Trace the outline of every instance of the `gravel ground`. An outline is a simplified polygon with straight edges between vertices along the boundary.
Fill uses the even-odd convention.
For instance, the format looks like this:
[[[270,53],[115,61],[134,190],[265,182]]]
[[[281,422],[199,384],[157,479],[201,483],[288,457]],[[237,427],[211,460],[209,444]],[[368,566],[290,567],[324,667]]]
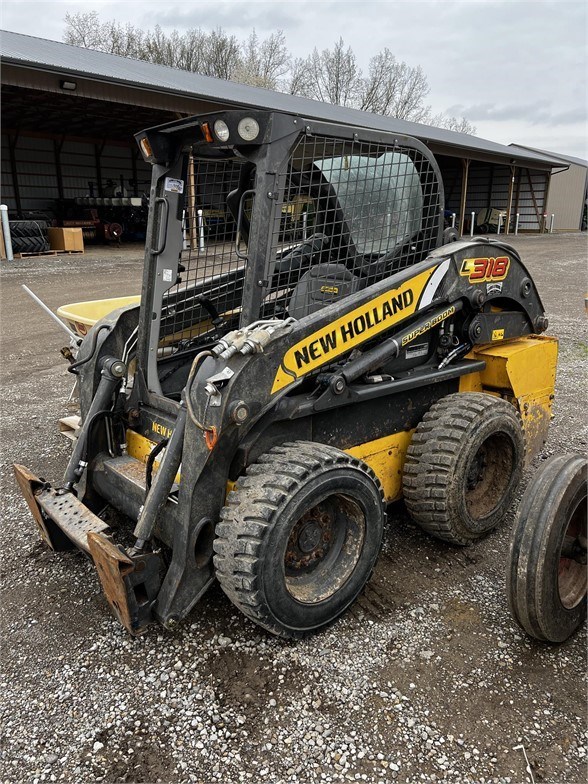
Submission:
[[[77,553],[51,554],[37,537],[31,516],[16,488],[10,466],[16,459],[55,481],[62,474],[70,447],[57,433],[56,420],[66,414],[71,382],[57,350],[67,341],[19,288],[25,281],[54,308],[65,302],[139,292],[141,253],[135,248],[3,263],[1,291],[2,317],[2,669],[1,676],[3,781],[8,782],[312,782],[526,782],[582,782],[586,781],[585,686],[586,630],[560,646],[546,646],[527,639],[510,618],[504,593],[504,574],[511,520],[479,544],[463,550],[429,539],[409,522],[400,503],[391,508],[384,548],[372,581],[350,611],[329,629],[297,644],[273,639],[240,615],[217,588],[212,589],[173,633],[156,628],[134,640],[111,618],[91,564]],[[587,429],[584,362],[588,351],[582,287],[586,260],[585,234],[514,238],[541,291],[551,323],[549,332],[561,338],[556,414],[548,444],[537,462],[558,451],[586,451]]]

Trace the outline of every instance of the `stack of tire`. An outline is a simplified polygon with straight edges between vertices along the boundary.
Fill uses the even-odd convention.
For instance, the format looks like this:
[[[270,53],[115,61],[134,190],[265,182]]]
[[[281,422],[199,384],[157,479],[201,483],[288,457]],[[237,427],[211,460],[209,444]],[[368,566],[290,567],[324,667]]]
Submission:
[[[49,250],[49,243],[47,237],[47,231],[48,225],[46,221],[40,220],[22,220],[18,221],[10,221],[10,229],[12,245],[14,254],[25,253],[41,253]]]

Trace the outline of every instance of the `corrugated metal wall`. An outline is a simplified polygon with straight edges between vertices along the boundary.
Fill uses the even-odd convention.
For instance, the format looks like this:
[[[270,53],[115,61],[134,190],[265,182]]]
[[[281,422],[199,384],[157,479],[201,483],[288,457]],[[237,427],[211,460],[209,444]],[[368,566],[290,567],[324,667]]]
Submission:
[[[545,203],[550,175],[545,172],[527,169],[518,169],[516,174],[513,207],[513,212],[520,214],[520,222],[519,227],[521,231],[536,231],[548,228],[544,223],[543,216],[546,211]]]
[[[63,196],[67,199],[90,194],[89,182],[94,183],[94,196],[99,195],[97,161],[99,157],[100,177],[103,187],[109,179],[118,184],[122,175],[129,195],[133,195],[129,182],[133,177],[133,155],[136,149],[118,144],[97,145],[93,143],[65,139],[61,145],[59,156],[61,168]],[[56,157],[56,147],[60,143],[52,139],[21,135],[18,139],[14,152],[22,211],[53,211],[59,192]],[[547,172],[516,168],[511,226],[514,230],[514,216],[518,212],[520,216],[519,231],[537,231],[541,228],[543,213],[547,211],[562,215],[556,222],[557,228],[563,228],[563,206],[548,210],[544,208],[548,176]],[[469,168],[466,213],[467,221],[472,210],[477,213],[488,206],[507,212],[510,167],[476,161],[472,161]],[[445,186],[446,208],[459,214],[463,168],[461,159],[446,156],[438,158]],[[17,207],[12,179],[8,137],[2,134],[2,177],[1,198],[12,213]],[[139,194],[146,189],[150,178],[150,166],[139,156],[135,159]]]
[[[547,212],[554,215],[554,225],[556,231],[575,231],[580,230],[586,196],[588,168],[571,163],[568,170],[555,173],[552,176],[548,199]]]
[[[468,222],[472,211],[476,213],[490,206],[506,214],[508,206],[509,185],[511,176],[511,167],[475,161],[471,161],[469,168],[465,216]],[[548,172],[516,168],[513,194],[511,227],[514,232],[515,215],[519,213],[519,231],[537,231],[541,229],[548,178]],[[459,218],[463,170],[461,159],[445,157],[439,160],[445,188],[446,209],[455,212]]]
[[[99,158],[101,181],[104,186],[110,178],[118,185],[122,174],[129,195],[133,195],[133,188],[128,184],[133,177],[133,160],[134,148],[114,144],[96,145],[92,143],[65,139],[61,145],[59,156],[63,188],[63,197],[67,199],[89,195],[89,182],[94,183],[94,195],[98,196],[97,175],[97,153]],[[21,206],[23,212],[34,210],[54,211],[54,202],[59,198],[59,192],[55,143],[53,139],[21,135],[18,139],[14,151]],[[9,141],[6,134],[2,134],[2,172],[1,194],[2,202],[7,204],[11,213],[17,209],[15,192],[12,179]],[[139,156],[135,158],[139,194],[148,187],[152,168]]]

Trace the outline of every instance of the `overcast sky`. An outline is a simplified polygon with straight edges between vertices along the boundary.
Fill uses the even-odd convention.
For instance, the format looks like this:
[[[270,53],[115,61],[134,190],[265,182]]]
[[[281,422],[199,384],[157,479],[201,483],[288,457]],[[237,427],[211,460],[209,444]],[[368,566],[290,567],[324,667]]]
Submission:
[[[219,26],[243,39],[254,26],[261,37],[279,29],[284,31],[289,49],[297,56],[304,56],[313,48],[331,46],[340,36],[353,48],[362,67],[366,67],[371,55],[387,46],[400,59],[423,68],[430,84],[429,102],[434,111],[465,116],[477,126],[479,136],[503,143],[515,142],[588,159],[586,132],[587,86],[587,6],[585,0],[542,2],[534,0],[425,0],[408,2],[360,0],[316,0],[205,2],[162,0],[128,0],[112,2],[70,0],[35,2],[27,0],[2,0],[2,28],[61,41],[66,12],[97,10],[103,19],[115,19],[147,28],[160,24],[166,30],[200,27],[208,29]]]

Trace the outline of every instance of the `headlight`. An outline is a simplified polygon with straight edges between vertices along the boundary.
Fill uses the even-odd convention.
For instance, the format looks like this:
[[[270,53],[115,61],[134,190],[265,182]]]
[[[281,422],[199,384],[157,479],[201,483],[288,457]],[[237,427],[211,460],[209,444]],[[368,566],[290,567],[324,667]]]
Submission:
[[[253,141],[259,134],[259,125],[255,119],[250,117],[241,119],[238,125],[238,133],[241,138],[246,141]]]
[[[230,133],[227,125],[224,121],[219,119],[215,121],[213,126],[215,134],[220,141],[224,142],[228,141]]]

